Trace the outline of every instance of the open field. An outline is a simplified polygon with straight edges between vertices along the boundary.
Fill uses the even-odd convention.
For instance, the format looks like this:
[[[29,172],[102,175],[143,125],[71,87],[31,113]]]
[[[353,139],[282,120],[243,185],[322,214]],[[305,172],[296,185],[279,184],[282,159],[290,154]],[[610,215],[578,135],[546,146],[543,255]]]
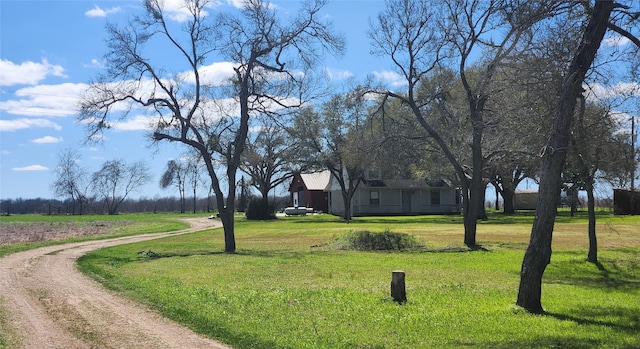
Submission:
[[[0,216],[0,257],[8,253],[15,252],[37,247],[64,243],[116,237],[148,233],[173,231],[186,228],[188,224],[176,220],[176,215],[167,216],[147,214],[124,214],[111,216],[105,215],[60,216],[24,215]]]
[[[236,230],[238,254],[224,254],[222,233],[220,229],[120,246],[91,253],[80,259],[81,269],[109,287],[122,292],[201,333],[229,344],[235,348],[371,348],[498,347],[638,348],[640,342],[640,217],[617,217],[603,214],[598,217],[600,266],[585,262],[587,242],[585,217],[559,216],[554,235],[554,253],[544,279],[543,296],[546,315],[532,315],[514,307],[519,279],[519,270],[533,218],[527,214],[507,217],[496,215],[478,225],[478,241],[486,250],[469,252],[462,243],[461,218],[456,216],[390,217],[358,218],[348,225],[331,216],[288,217],[269,222],[249,222],[239,219]],[[328,242],[350,230],[407,232],[425,241],[426,249],[415,252],[361,252],[332,249]],[[401,305],[394,303],[389,296],[390,272],[397,269],[406,271],[408,303]]]

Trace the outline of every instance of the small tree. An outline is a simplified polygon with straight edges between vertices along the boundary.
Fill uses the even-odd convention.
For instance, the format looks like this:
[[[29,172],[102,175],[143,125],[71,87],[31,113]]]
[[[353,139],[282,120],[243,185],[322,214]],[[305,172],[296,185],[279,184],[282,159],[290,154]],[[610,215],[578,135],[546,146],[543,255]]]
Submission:
[[[165,189],[173,184],[177,188],[179,192],[180,208],[180,213],[185,213],[185,187],[187,172],[187,168],[179,162],[175,160],[169,160],[167,163],[166,168],[161,177],[160,182],[160,188]]]
[[[93,190],[104,203],[107,209],[109,215],[115,215],[121,203],[126,199],[128,195],[147,183],[151,178],[147,165],[141,161],[128,165],[122,160],[113,160],[105,162],[101,169],[92,175],[92,186]]]
[[[80,156],[76,150],[71,149],[67,149],[58,154],[58,163],[55,172],[56,178],[52,186],[56,197],[65,197],[69,199],[71,203],[71,214],[76,214],[76,205],[79,209],[78,213],[82,215],[83,213],[84,204],[87,200],[88,183],[87,178],[88,174],[86,169],[80,166]]]

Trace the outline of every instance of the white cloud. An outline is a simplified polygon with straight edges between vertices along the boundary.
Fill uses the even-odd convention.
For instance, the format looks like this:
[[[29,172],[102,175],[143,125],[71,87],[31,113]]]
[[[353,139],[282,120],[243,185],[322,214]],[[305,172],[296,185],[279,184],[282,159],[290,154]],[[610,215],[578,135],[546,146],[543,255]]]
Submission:
[[[46,137],[37,138],[30,141],[37,144],[52,144],[59,143],[63,141],[63,138],[61,137],[45,136]]]
[[[379,80],[394,87],[406,86],[407,82],[405,78],[401,75],[395,72],[389,71],[373,71],[373,75]]]
[[[355,75],[351,72],[347,70],[343,70],[330,68],[326,68],[326,72],[329,78],[330,79],[334,81],[348,79],[354,76]]]
[[[60,130],[63,128],[56,123],[46,119],[34,119],[20,118],[22,119],[6,120],[0,120],[0,132],[7,131],[15,131],[23,129],[36,128],[34,127],[45,128],[52,128],[56,130]]]
[[[234,64],[230,62],[216,62],[206,66],[202,66],[199,70],[199,73],[201,84],[212,86],[220,86],[229,83],[229,80],[234,77],[235,73],[234,68]],[[195,76],[190,72],[185,72],[178,75],[180,79],[189,83],[195,83]]]
[[[4,155],[8,155],[12,153],[8,150],[4,149],[2,149],[1,154]]]
[[[86,90],[87,85],[80,83],[66,83],[55,85],[41,85],[23,88],[16,91],[15,96],[19,98],[0,102],[0,110],[9,114],[41,117],[45,116],[50,117],[65,117],[73,115],[77,113],[76,109],[79,95]]]
[[[184,0],[164,0],[163,5],[163,10],[171,20],[178,22],[185,22],[192,18],[192,15],[188,8],[187,2]],[[206,4],[205,8],[212,9],[220,5],[219,1],[214,0]],[[203,9],[200,15],[203,16],[207,16],[209,15],[207,11]]]
[[[123,120],[113,124],[112,127],[113,129],[123,131],[131,131],[148,130],[153,129],[153,123],[159,118],[156,116],[147,116],[139,115],[134,117]]]
[[[611,86],[607,86],[600,84],[596,84],[590,85],[586,87],[587,91],[587,98],[590,100],[605,99],[623,97],[632,97],[630,96],[640,97],[640,83],[634,82],[620,82],[616,84]]]
[[[18,64],[16,64],[8,60],[0,59],[0,86],[27,85],[35,85],[49,76],[54,76],[64,78],[68,77],[64,73],[64,69],[62,66],[49,64],[47,60],[43,58],[41,63],[29,61]]]
[[[29,166],[12,168],[13,171],[47,171],[50,169],[46,167],[41,165],[31,165]]]
[[[100,60],[95,58],[90,60],[92,61],[88,64],[83,64],[83,67],[88,68],[94,68],[103,69],[105,68],[105,64]]]
[[[227,4],[234,7],[238,9],[241,9],[247,6],[248,2],[248,0],[226,0]],[[268,2],[267,1],[266,6],[266,7],[272,9],[276,9],[279,7],[278,6],[272,3]]]
[[[99,7],[100,6],[94,4],[94,8],[85,12],[85,15],[89,17],[107,17],[107,15],[109,15],[121,12],[121,8],[119,6],[110,8],[108,9],[103,9]]]
[[[619,35],[613,35],[611,36],[605,37],[602,42],[603,47],[621,47],[626,45],[631,42],[630,41],[629,39],[623,36]]]

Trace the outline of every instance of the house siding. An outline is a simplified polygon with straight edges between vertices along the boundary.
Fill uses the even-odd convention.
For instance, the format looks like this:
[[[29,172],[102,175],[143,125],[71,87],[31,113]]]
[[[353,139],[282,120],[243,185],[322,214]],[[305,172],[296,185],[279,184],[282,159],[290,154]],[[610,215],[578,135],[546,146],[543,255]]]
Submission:
[[[459,192],[456,188],[439,188],[417,189],[387,188],[371,188],[365,187],[356,189],[352,202],[352,214],[355,216],[378,215],[407,215],[430,214],[456,214],[460,213],[460,206],[457,199]],[[332,190],[330,193],[330,207],[329,212],[336,215],[340,215],[344,214],[344,203],[340,190]],[[379,205],[371,205],[370,200],[370,191],[379,191]],[[434,206],[431,202],[431,191],[438,191],[440,194],[440,204]],[[403,194],[406,201],[403,202]]]

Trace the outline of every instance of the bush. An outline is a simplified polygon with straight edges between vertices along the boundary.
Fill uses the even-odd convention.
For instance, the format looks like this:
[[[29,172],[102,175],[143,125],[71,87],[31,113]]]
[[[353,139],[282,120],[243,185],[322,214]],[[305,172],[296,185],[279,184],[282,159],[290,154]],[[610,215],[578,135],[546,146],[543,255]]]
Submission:
[[[248,220],[270,220],[276,218],[275,213],[275,205],[261,199],[254,199],[250,201],[248,206],[245,212],[245,215]]]
[[[403,233],[397,233],[387,230],[383,232],[379,233],[367,231],[353,231],[348,233],[343,239],[343,248],[360,250],[363,251],[398,250],[407,250],[424,248],[425,244],[421,241],[413,236]]]

